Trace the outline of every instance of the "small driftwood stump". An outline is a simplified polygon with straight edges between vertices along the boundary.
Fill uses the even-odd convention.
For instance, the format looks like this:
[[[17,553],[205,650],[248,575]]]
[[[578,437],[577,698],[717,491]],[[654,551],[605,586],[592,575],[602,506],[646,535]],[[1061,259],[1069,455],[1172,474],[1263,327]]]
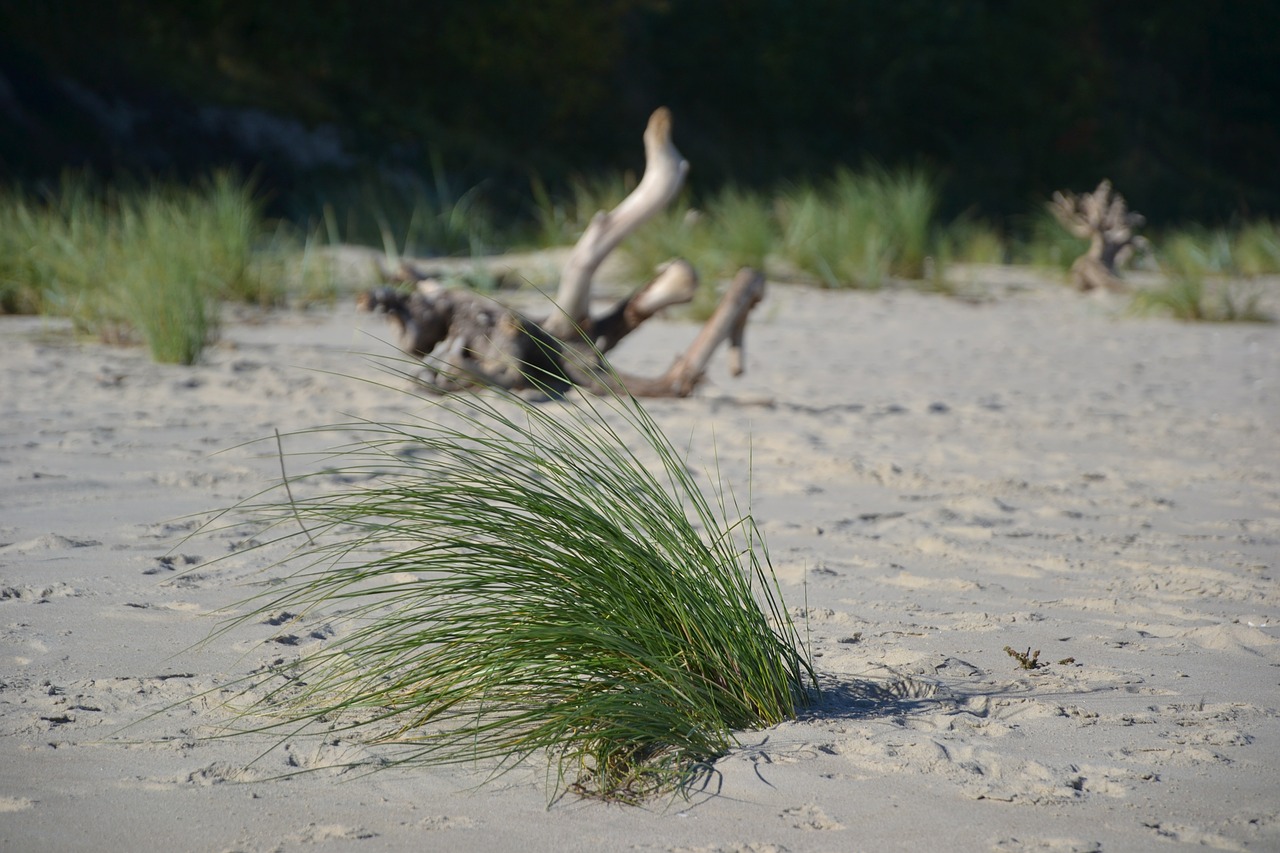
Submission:
[[[1129,211],[1123,196],[1113,192],[1110,181],[1104,179],[1093,192],[1079,196],[1069,193],[1055,192],[1048,207],[1061,224],[1073,235],[1091,241],[1088,251],[1074,262],[1071,268],[1073,281],[1080,291],[1105,290],[1115,292],[1124,290],[1117,271],[1137,252],[1145,250],[1148,242],[1135,232],[1145,223],[1145,217],[1135,211]]]
[[[677,259],[666,264],[655,278],[595,318],[589,314],[591,279],[609,253],[628,235],[677,196],[689,167],[673,144],[671,114],[662,107],[651,115],[645,134],[646,170],[637,187],[613,211],[597,213],[568,257],[561,278],[553,315],[536,322],[471,291],[445,288],[434,282],[420,281],[408,294],[388,285],[361,295],[360,308],[384,312],[398,332],[400,349],[424,362],[423,383],[442,394],[479,386],[558,393],[574,386],[593,393],[624,392],[647,397],[687,397],[703,378],[709,360],[721,342],[729,343],[732,374],[742,373],[742,349],[748,315],[764,296],[764,275],[748,268],[740,272],[695,340],[661,377],[633,377],[617,373],[602,356],[660,309],[692,300],[698,285],[697,273],[687,262]]]

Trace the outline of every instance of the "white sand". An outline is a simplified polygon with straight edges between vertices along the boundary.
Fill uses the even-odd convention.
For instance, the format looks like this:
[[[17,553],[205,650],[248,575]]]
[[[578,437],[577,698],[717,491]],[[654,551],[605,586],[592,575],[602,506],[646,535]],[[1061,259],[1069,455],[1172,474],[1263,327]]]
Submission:
[[[199,368],[153,366],[144,352],[73,343],[44,320],[0,319],[0,850],[521,850],[1074,850],[1280,850],[1280,327],[1141,320],[1018,271],[989,271],[998,298],[979,304],[911,293],[833,293],[774,286],[749,328],[748,376],[729,380],[720,359],[699,398],[648,405],[677,445],[689,440],[695,466],[714,464],[744,492],[748,480],[789,604],[807,608],[817,664],[832,687],[824,707],[798,722],[742,736],[742,746],[718,762],[717,792],[645,810],[565,799],[549,810],[541,764],[483,786],[471,767],[278,775],[360,755],[350,744],[286,746],[251,764],[263,741],[201,739],[221,717],[211,700],[169,706],[321,641],[308,635],[263,646],[279,629],[254,624],[192,651],[217,623],[211,614],[254,591],[263,556],[217,562],[245,532],[233,529],[177,544],[198,520],[272,484],[279,472],[273,444],[235,449],[241,443],[356,416],[389,417],[404,405],[398,394],[320,372],[374,373],[353,351],[381,351],[382,322],[349,309],[275,316],[263,325],[233,324]],[[655,320],[617,355],[624,369],[658,372],[695,332],[688,323]],[[1046,669],[1021,671],[1004,647],[1040,649]]]

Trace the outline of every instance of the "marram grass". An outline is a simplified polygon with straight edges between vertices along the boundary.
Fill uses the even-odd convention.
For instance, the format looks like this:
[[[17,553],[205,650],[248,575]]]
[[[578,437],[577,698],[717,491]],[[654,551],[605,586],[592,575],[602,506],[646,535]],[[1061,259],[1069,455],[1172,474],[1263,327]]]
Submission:
[[[361,423],[339,428],[355,438],[322,477],[360,484],[314,497],[241,507],[286,538],[299,539],[298,568],[283,585],[255,599],[240,623],[283,612],[324,618],[337,633],[321,647],[246,691],[248,729],[298,736],[308,731],[387,746],[393,762],[487,762],[498,772],[534,755],[548,758],[553,798],[566,789],[607,799],[635,800],[681,790],[735,743],[735,732],[784,722],[817,695],[814,669],[782,600],[760,532],[751,517],[733,518],[737,506],[718,483],[712,501],[643,407],[630,398],[532,404],[501,393],[429,402],[424,419],[394,424]]]

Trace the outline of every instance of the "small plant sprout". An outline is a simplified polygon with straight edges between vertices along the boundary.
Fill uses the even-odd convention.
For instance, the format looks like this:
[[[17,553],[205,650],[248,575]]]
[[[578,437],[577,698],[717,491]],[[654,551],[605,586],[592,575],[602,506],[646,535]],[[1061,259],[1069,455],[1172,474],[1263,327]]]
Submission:
[[[312,652],[240,684],[237,730],[274,733],[287,740],[313,734],[379,745],[394,762],[489,762],[496,774],[533,755],[547,758],[553,798],[569,791],[626,802],[682,790],[735,742],[735,732],[785,722],[818,695],[813,665],[782,600],[761,533],[720,483],[711,500],[646,411],[630,396],[530,403],[503,392],[421,398],[426,412],[399,423],[356,423],[334,428],[349,440],[319,473],[294,478],[292,496],[264,494],[234,511],[264,526],[259,542],[295,545],[284,581],[269,585],[223,632],[285,611],[327,624],[334,634]]]

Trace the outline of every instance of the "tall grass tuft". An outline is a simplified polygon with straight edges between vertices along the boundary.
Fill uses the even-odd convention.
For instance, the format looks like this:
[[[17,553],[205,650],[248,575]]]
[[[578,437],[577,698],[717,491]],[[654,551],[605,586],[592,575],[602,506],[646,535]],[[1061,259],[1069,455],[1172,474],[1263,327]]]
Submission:
[[[990,223],[965,214],[948,225],[940,241],[939,255],[951,262],[977,264],[1004,264],[1008,259],[1008,247],[1005,239],[998,228]]]
[[[1158,259],[1166,281],[1162,286],[1138,291],[1134,295],[1132,308],[1141,313],[1159,312],[1187,321],[1230,322],[1265,322],[1271,319],[1260,307],[1260,294],[1235,277],[1244,274],[1238,262],[1237,247],[1241,245],[1239,236],[1223,231],[1187,230],[1169,234],[1161,243]]]
[[[779,203],[784,255],[800,272],[813,276],[825,287],[880,287],[887,272],[882,232],[866,199],[849,196],[837,201],[827,193],[810,186],[803,186],[783,195]]]
[[[554,797],[566,789],[590,796],[630,801],[680,789],[734,743],[735,732],[785,721],[817,694],[814,669],[781,598],[761,534],[750,516],[737,519],[733,497],[720,490],[711,501],[649,415],[631,398],[534,405],[507,395],[476,395],[431,405],[426,416],[401,423],[355,424],[341,464],[317,476],[360,484],[314,497],[241,507],[273,528],[300,526],[303,533],[280,533],[280,539],[300,542],[299,568],[233,625],[285,611],[326,620],[339,631],[326,645],[246,690],[251,730],[332,735],[334,728],[368,744],[398,745],[395,761],[455,762],[490,761],[497,773],[534,754],[548,757]]]
[[[37,198],[12,191],[0,198],[0,220],[5,248],[0,265],[0,300],[6,310],[29,310],[69,316],[77,329],[117,343],[142,338],[158,362],[191,364],[217,329],[217,303],[226,298],[268,303],[278,298],[254,273],[250,259],[261,230],[261,214],[250,187],[230,174],[219,174],[195,188],[154,185],[141,189],[101,189],[84,176],[66,176],[58,187]]]
[[[1244,225],[1235,236],[1233,251],[1239,273],[1245,276],[1280,275],[1280,223],[1265,220],[1261,220]]]
[[[874,167],[861,173],[841,168],[826,187],[803,186],[785,194],[779,202],[783,255],[799,270],[814,277],[826,287],[879,288],[889,276],[919,279],[925,274],[926,258],[930,255],[933,221],[937,205],[937,189],[925,174],[918,171],[888,172]]]
[[[708,243],[720,256],[714,272],[720,276],[731,277],[744,266],[760,270],[768,274],[771,257],[778,248],[781,237],[770,199],[763,195],[730,185],[723,188],[708,200],[706,206],[706,217],[709,221]]]
[[[938,203],[938,192],[932,180],[921,170],[901,170],[894,173],[875,168],[857,182],[865,185],[861,192],[870,194],[874,204],[880,211],[889,247],[889,272],[898,278],[919,279],[925,274],[926,259],[930,254],[933,223]]]

